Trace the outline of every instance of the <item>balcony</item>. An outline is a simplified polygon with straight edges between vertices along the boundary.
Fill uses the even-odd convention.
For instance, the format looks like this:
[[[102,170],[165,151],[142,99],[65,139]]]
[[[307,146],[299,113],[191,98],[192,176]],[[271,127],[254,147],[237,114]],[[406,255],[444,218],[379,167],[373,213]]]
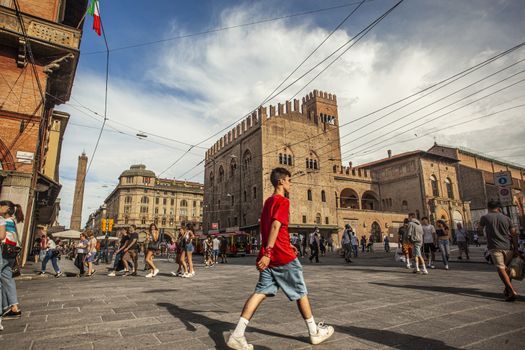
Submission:
[[[79,56],[79,50],[82,33],[80,29],[70,27],[29,15],[23,14],[22,19],[34,58],[38,65],[44,66],[44,72],[48,75],[49,93],[58,98],[48,101],[54,104],[60,104],[69,99]],[[18,53],[17,63],[21,68],[30,62],[29,54],[26,50],[24,35],[17,16],[15,10],[4,6],[0,6],[0,41],[3,45],[14,48]]]

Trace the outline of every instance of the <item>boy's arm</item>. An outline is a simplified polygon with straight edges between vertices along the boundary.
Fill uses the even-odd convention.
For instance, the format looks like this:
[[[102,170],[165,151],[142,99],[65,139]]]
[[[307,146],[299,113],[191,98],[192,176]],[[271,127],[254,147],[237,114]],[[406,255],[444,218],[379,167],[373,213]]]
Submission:
[[[268,241],[267,247],[265,247],[266,252],[265,254],[260,260],[257,264],[258,271],[262,271],[268,267],[271,259],[271,250],[274,246],[276,240],[280,229],[281,228],[281,224],[282,223],[277,220],[273,220]]]

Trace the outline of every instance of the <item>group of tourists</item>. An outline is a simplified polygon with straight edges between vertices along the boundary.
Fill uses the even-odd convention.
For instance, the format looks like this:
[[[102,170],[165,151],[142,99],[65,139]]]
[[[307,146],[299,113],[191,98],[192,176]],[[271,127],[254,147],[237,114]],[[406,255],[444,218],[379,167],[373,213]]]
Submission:
[[[3,330],[2,320],[4,320],[20,318],[22,313],[18,302],[16,284],[14,278],[19,267],[18,262],[21,246],[20,236],[17,229],[17,224],[24,222],[24,216],[21,206],[10,201],[0,201],[0,295],[0,303],[2,307],[0,317],[0,330]]]
[[[208,237],[203,241],[204,247],[203,255],[204,257],[204,263],[206,268],[211,267],[219,263],[218,259],[221,258],[221,263],[227,263],[227,251],[228,243],[225,237],[221,236],[217,237],[217,236],[208,235]]]

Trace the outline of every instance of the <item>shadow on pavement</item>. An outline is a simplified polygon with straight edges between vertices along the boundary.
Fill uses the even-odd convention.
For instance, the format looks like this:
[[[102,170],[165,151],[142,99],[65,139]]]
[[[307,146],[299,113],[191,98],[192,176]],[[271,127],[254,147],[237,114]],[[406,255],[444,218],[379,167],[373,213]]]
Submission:
[[[449,346],[441,341],[408,334],[398,333],[386,330],[380,330],[351,326],[334,326],[336,332],[344,333],[353,337],[389,346],[394,346],[399,349],[429,349],[452,350],[459,350],[459,348]]]
[[[199,314],[199,311],[186,309],[171,303],[157,303],[158,306],[166,308],[169,313],[174,317],[180,320],[185,326],[188,331],[195,332],[197,328],[191,323],[199,324],[207,328],[209,336],[214,341],[216,349],[228,349],[223,333],[232,331],[236,325],[230,322],[218,320]],[[255,331],[261,334],[269,336],[291,339],[303,342],[307,342],[307,337],[296,337],[284,334],[277,333],[257,328],[250,327],[250,331]],[[270,348],[262,346],[254,346],[255,349],[265,350]]]
[[[481,290],[477,288],[452,287],[450,286],[436,286],[414,285],[399,285],[391,284],[380,282],[369,282],[372,284],[388,287],[400,288],[431,291],[444,293],[447,294],[460,295],[477,298],[498,300],[499,301],[503,301],[503,293],[497,293]]]

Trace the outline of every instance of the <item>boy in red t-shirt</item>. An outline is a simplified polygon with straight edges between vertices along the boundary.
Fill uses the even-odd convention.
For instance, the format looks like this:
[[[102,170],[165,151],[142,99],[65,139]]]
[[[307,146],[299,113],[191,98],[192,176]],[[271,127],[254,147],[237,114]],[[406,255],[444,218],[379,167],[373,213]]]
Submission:
[[[333,327],[315,323],[308,298],[306,286],[303,278],[302,267],[297,257],[297,252],[290,242],[288,230],[290,201],[283,195],[290,192],[291,180],[291,173],[285,168],[274,168],[270,176],[271,183],[274,187],[274,194],[265,201],[260,221],[262,244],[256,263],[257,268],[260,272],[259,280],[253,293],[246,302],[236,329],[230,335],[227,344],[231,349],[246,350],[254,349],[252,344],[248,344],[244,334],[249,321],[263,300],[268,296],[274,296],[279,288],[283,290],[290,301],[296,301],[300,312],[305,321],[309,331],[311,344],[318,344],[329,338],[334,332]]]

